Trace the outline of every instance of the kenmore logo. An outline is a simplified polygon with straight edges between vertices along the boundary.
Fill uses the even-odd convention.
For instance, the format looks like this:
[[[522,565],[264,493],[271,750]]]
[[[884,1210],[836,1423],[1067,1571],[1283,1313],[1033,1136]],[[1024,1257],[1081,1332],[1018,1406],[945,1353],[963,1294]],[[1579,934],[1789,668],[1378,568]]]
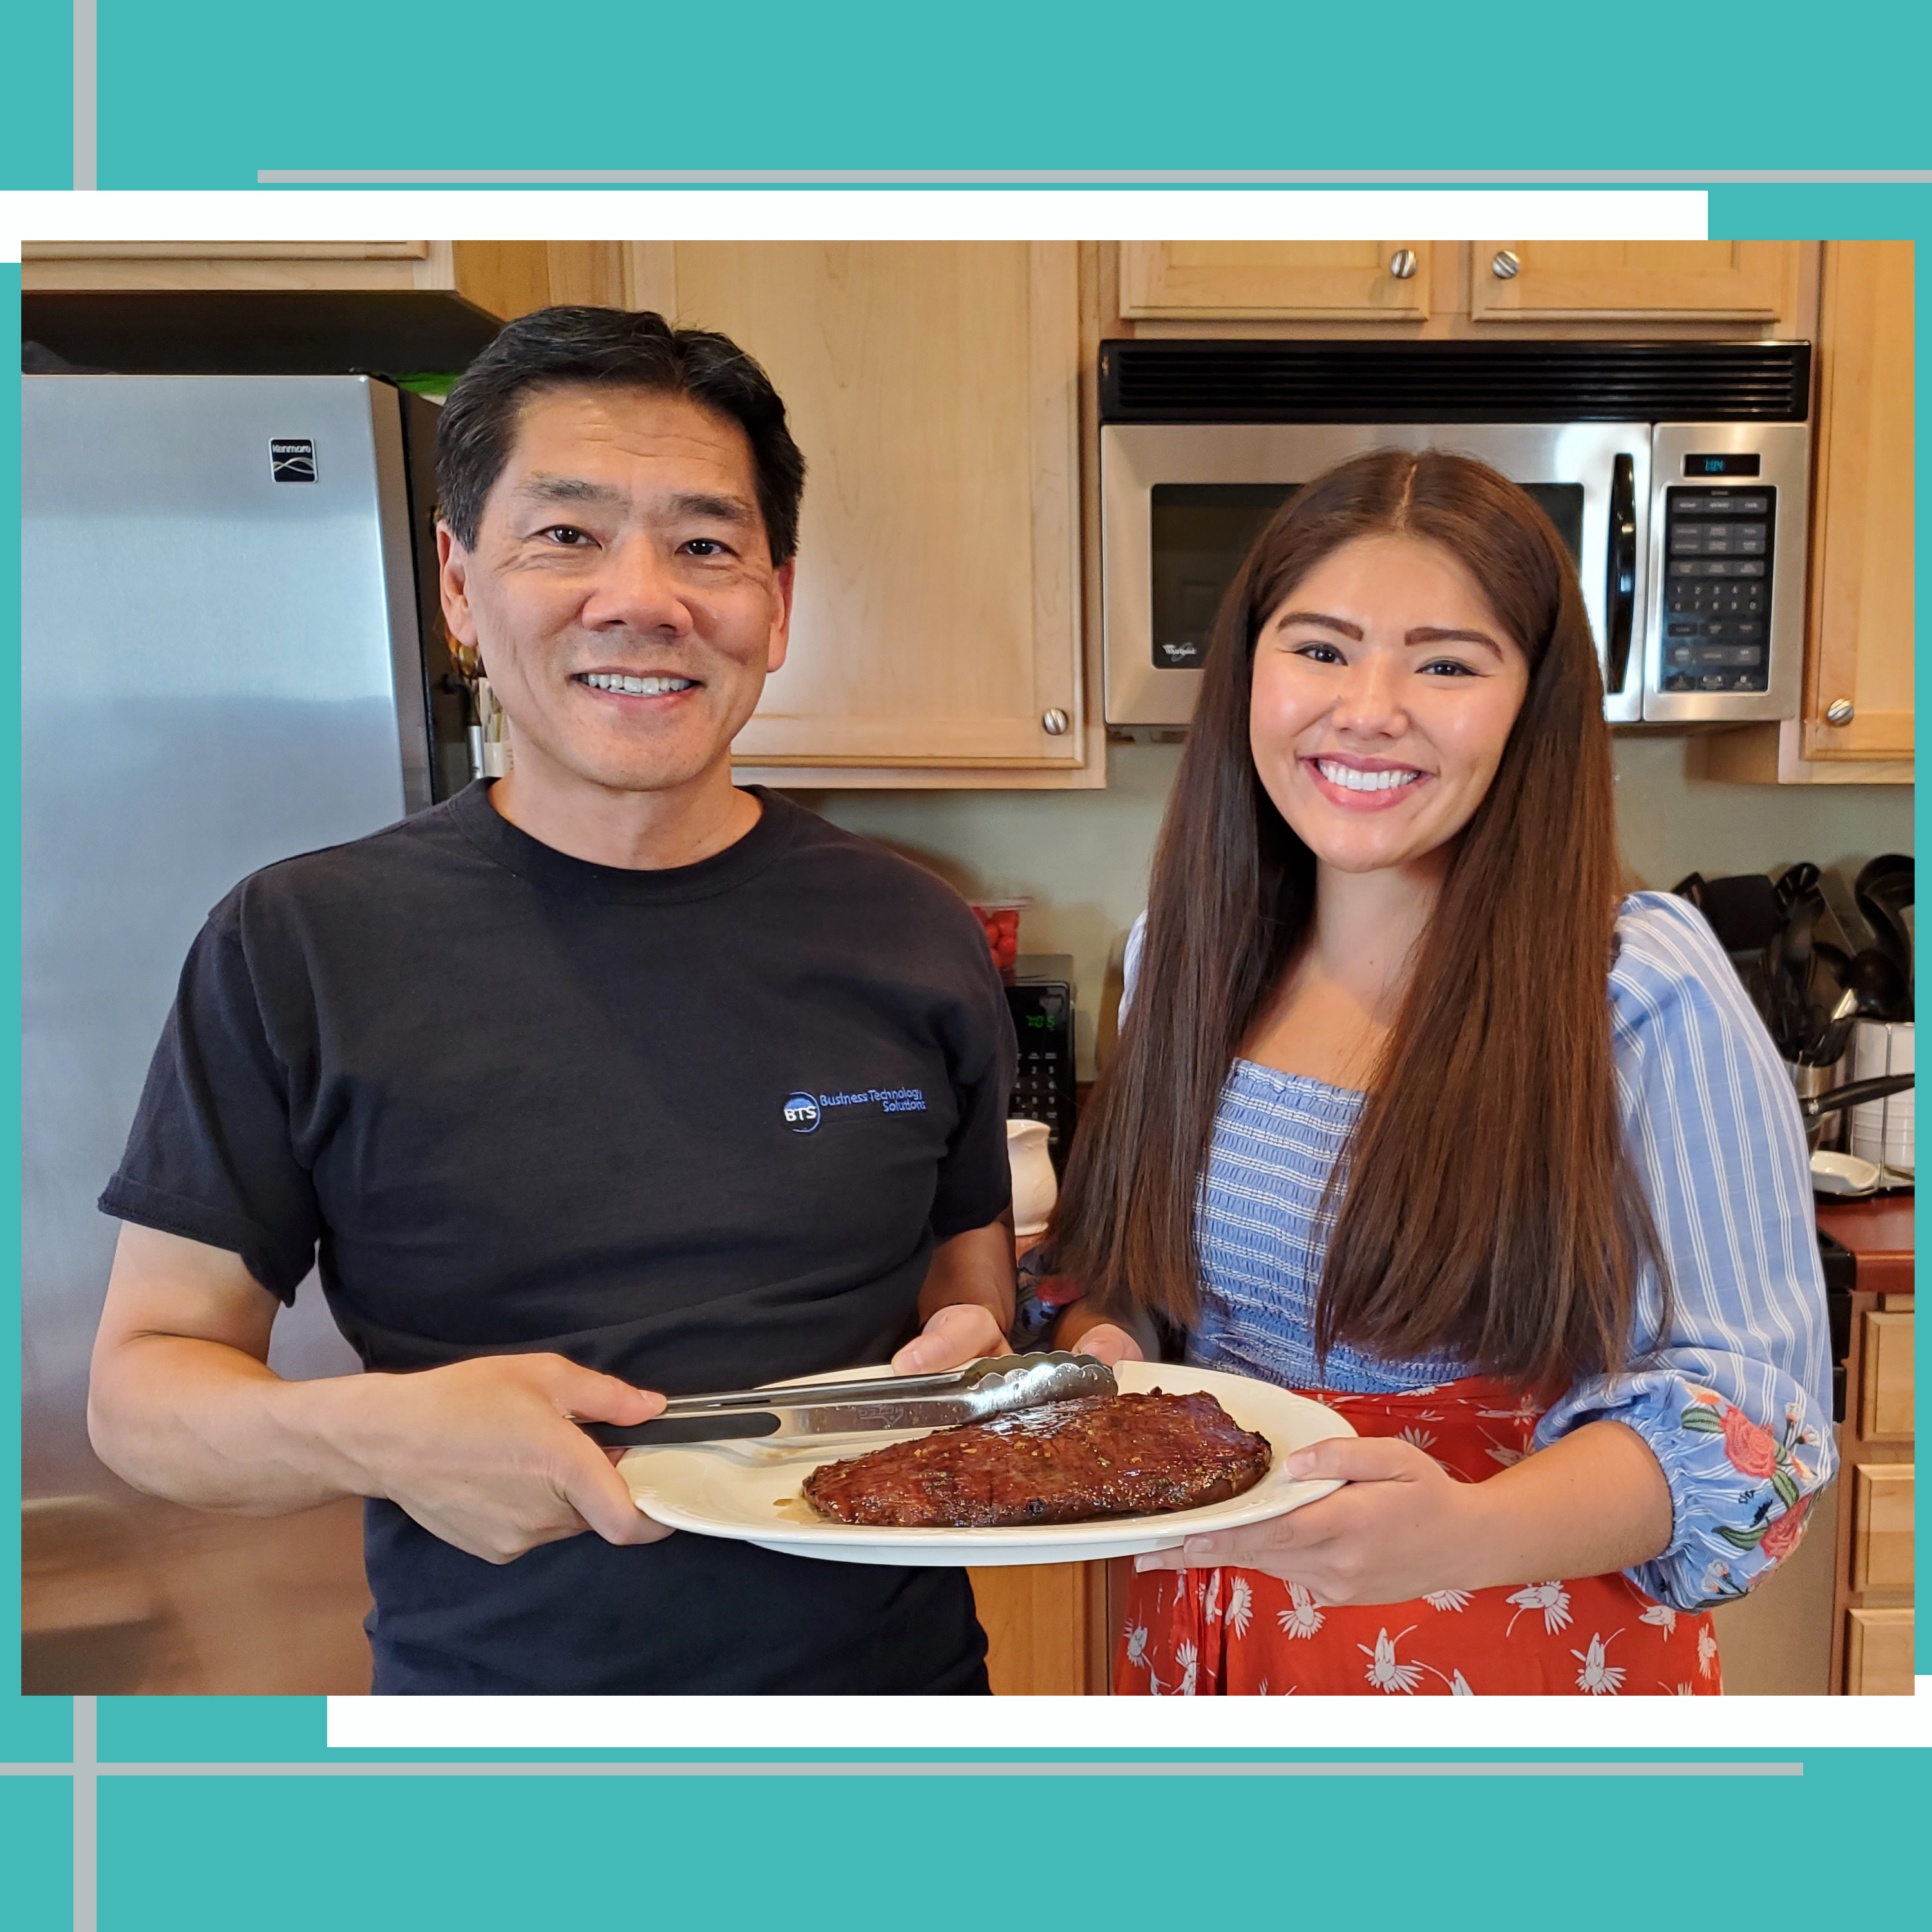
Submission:
[[[793,1094],[784,1101],[782,1112],[785,1125],[796,1133],[808,1134],[816,1130],[822,1118],[820,1104],[812,1095],[802,1092]]]

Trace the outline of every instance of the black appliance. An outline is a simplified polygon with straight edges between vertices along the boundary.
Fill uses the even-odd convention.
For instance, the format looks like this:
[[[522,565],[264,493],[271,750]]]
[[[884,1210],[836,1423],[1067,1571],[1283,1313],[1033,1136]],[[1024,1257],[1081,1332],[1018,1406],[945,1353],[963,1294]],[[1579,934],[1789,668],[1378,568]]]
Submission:
[[[1018,1064],[1009,1117],[1041,1120],[1049,1128],[1048,1150],[1057,1174],[1063,1172],[1076,1122],[1073,960],[1067,955],[1024,955],[1018,956],[1005,990],[1018,1046]]]

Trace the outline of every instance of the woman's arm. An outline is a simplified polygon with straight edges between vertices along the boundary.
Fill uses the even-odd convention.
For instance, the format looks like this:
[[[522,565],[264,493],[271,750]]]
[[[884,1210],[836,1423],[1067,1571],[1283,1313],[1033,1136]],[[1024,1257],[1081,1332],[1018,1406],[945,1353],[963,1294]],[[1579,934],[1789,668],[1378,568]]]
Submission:
[[[1262,1571],[1309,1588],[1321,1602],[1337,1605],[1406,1601],[1430,1592],[1594,1575],[1632,1568],[1656,1557],[1671,1541],[1671,1492],[1657,1460],[1636,1434],[1616,1422],[1592,1423],[1480,1484],[1456,1480],[1416,1445],[1392,1438],[1330,1439],[1294,1454],[1286,1466],[1297,1478],[1340,1480],[1346,1486],[1291,1514],[1240,1529],[1189,1538],[1182,1547],[1137,1558],[1142,1570],[1237,1567]]]

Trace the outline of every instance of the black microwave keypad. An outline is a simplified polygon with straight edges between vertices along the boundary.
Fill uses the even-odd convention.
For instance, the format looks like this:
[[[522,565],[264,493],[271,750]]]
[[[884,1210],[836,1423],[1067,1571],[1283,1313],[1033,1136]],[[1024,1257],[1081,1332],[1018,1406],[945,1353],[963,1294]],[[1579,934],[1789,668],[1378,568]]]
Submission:
[[[1009,1110],[1010,1118],[1040,1120],[1049,1128],[1048,1151],[1058,1172],[1064,1163],[1074,1129],[1076,1088],[1070,987],[1058,982],[1022,982],[1006,989],[1018,1048],[1016,1084]]]
[[[1775,522],[1775,490],[1758,487],[1725,489],[1672,488],[1665,492],[1666,566],[1660,682],[1665,692],[1761,692],[1768,689],[1771,570]]]

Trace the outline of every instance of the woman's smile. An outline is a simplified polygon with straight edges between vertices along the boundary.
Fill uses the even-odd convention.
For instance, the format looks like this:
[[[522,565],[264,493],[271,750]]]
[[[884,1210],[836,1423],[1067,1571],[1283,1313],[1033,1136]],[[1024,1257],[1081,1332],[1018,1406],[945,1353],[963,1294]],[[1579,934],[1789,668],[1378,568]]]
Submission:
[[[1384,760],[1368,760],[1333,753],[1304,758],[1302,763],[1321,794],[1342,810],[1360,812],[1382,812],[1413,801],[1420,788],[1426,786],[1431,775],[1416,766]]]

